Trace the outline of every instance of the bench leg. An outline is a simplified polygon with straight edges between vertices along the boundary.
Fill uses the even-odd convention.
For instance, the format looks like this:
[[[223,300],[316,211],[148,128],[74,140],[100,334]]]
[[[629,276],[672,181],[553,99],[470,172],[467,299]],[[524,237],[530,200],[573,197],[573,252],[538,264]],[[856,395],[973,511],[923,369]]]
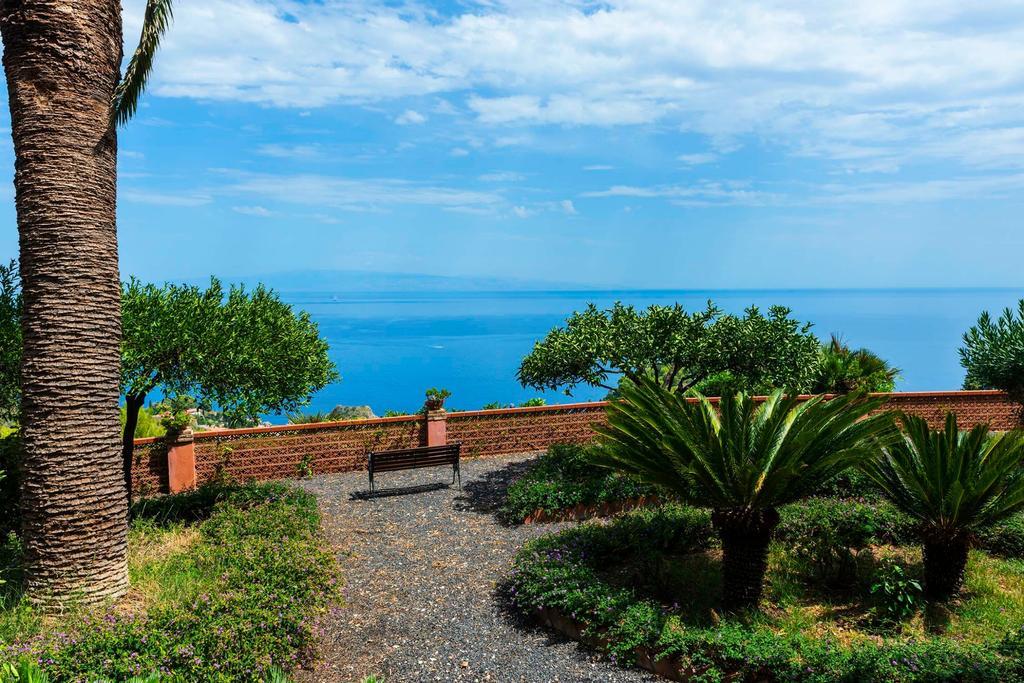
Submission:
[[[461,472],[458,464],[456,464],[454,468],[453,477],[453,484],[457,478],[458,481],[458,487],[460,492],[462,490],[461,485]]]
[[[370,470],[369,471],[369,480],[370,490],[371,494],[374,493],[374,474],[372,469]]]

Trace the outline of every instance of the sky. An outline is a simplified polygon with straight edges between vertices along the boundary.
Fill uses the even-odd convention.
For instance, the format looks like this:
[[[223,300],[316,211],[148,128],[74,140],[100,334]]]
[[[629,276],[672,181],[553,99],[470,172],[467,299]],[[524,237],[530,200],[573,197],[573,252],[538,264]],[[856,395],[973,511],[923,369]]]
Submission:
[[[429,2],[179,0],[141,110],[120,133],[119,222],[122,273],[158,280],[335,269],[510,279],[606,288],[1020,287],[1024,238],[1020,223],[1024,185],[1024,4],[1018,1],[868,0],[854,3],[642,0],[607,2],[533,0]],[[17,254],[10,136],[0,145],[0,256]],[[144,1],[125,0],[126,53],[137,41]]]

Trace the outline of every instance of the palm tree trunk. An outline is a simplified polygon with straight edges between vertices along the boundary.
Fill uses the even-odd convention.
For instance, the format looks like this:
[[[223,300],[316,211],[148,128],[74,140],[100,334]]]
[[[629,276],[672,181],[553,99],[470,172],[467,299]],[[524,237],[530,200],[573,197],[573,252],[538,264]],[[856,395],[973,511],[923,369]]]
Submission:
[[[965,535],[956,535],[948,538],[930,538],[925,541],[923,554],[924,574],[924,592],[926,600],[933,602],[943,602],[953,597],[959,592],[964,580],[971,540]]]
[[[723,552],[722,566],[723,588],[723,607],[729,611],[756,608],[762,596],[764,579],[767,568],[768,550],[773,531],[779,521],[779,515],[774,509],[752,510],[736,510],[722,509],[713,511],[712,521],[721,541]]]
[[[119,596],[127,589],[126,540],[126,498],[120,449],[119,392],[120,299],[116,227],[116,132],[110,124],[110,101],[119,76],[122,40],[120,0],[4,0],[0,5],[0,18],[16,160],[15,183],[24,307],[22,322],[24,345],[22,371],[23,505],[28,597],[44,606],[57,606],[71,599],[88,603]]]

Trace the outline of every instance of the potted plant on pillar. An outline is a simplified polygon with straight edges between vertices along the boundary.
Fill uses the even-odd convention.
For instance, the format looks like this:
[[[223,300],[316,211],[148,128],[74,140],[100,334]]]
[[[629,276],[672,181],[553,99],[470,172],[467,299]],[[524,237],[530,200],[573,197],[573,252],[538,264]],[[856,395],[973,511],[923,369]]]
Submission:
[[[450,397],[451,393],[447,389],[441,388],[430,388],[425,392],[426,398],[424,407],[428,411],[434,411],[443,409],[445,399]]]

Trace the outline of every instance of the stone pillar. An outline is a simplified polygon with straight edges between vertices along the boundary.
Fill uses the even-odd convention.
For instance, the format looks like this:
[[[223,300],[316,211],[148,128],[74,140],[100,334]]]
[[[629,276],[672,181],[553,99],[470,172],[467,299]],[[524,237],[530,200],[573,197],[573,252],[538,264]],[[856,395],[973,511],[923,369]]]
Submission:
[[[193,489],[197,486],[197,479],[195,463],[194,441],[192,429],[186,428],[169,442],[167,456],[169,493],[173,494]]]
[[[446,430],[447,413],[442,409],[437,410],[428,410],[426,413],[426,446],[439,446],[447,444],[447,428]]]

